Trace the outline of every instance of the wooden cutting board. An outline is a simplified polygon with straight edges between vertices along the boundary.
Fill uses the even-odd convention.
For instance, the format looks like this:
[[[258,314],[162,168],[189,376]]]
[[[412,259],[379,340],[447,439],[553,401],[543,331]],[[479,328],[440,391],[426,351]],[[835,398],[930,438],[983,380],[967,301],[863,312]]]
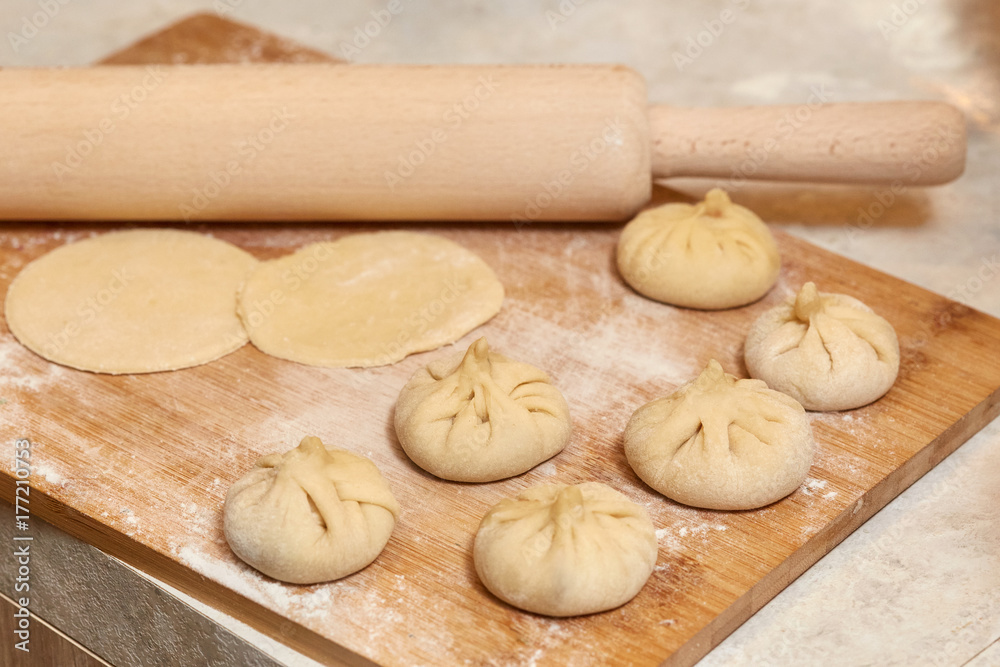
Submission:
[[[32,440],[31,511],[36,515],[317,659],[332,664],[486,664],[581,665],[598,663],[691,665],[813,563],[1000,412],[1000,321],[776,231],[784,262],[778,285],[763,301],[744,308],[721,312],[694,312],[647,301],[624,286],[613,266],[618,227],[597,225],[509,226],[422,226],[472,249],[493,267],[508,291],[500,315],[456,344],[461,349],[482,334],[502,353],[547,369],[570,403],[576,433],[565,452],[523,476],[487,485],[447,483],[422,472],[405,457],[393,434],[391,415],[397,393],[414,370],[451,349],[415,355],[391,367],[363,370],[312,368],[268,357],[249,346],[206,366],[174,372],[116,377],[96,375],[51,365],[20,346],[5,327],[0,328],[0,413],[5,433],[0,495],[13,501],[13,439]],[[902,356],[900,379],[885,398],[860,410],[810,415],[820,450],[806,484],[785,500],[760,510],[728,513],[693,509],[670,502],[643,485],[626,464],[621,433],[633,409],[693,378],[711,357],[743,376],[742,341],[751,321],[807,281],[858,297],[888,319],[899,333]],[[517,611],[493,598],[475,577],[470,551],[478,521],[490,505],[533,484],[604,481],[648,508],[658,530],[660,553],[655,573],[636,599],[618,610],[581,618],[554,620]],[[261,576],[233,557],[221,533],[221,509],[226,490],[260,455],[290,449],[306,434],[368,456],[383,470],[404,510],[386,551],[372,566],[339,582],[312,586],[284,585]],[[318,59],[324,56],[210,15],[196,16],[109,58],[107,62],[187,62]],[[262,224],[195,226],[267,260],[306,244],[377,226]],[[49,250],[110,228],[6,224],[0,231],[0,294],[25,264]]]

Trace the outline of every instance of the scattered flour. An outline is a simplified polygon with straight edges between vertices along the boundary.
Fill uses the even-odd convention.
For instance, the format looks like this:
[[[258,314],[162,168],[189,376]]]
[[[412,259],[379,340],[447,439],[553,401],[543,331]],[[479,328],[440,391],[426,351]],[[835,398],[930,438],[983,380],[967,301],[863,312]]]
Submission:
[[[397,654],[402,655],[415,646],[428,654],[437,655],[455,644],[450,633],[443,629],[431,636],[419,634],[412,619],[424,617],[430,611],[425,605],[419,609],[409,580],[403,575],[394,575],[392,579],[393,596],[385,596],[379,587],[354,578],[309,586],[285,584],[266,577],[230,556],[219,557],[210,555],[197,546],[174,544],[170,550],[181,562],[200,574],[298,623],[329,636],[331,628],[336,628],[336,640],[363,654],[370,648],[388,651],[386,644],[398,644]]]
[[[510,298],[499,317],[510,321],[485,327],[450,348],[416,356],[388,368],[365,371],[311,368],[282,363],[274,368],[276,386],[316,386],[327,378],[349,390],[343,393],[369,397],[364,406],[335,400],[319,390],[294,406],[269,411],[273,418],[249,425],[226,442],[222,453],[231,458],[253,446],[255,452],[286,451],[305,435],[318,434],[330,445],[368,452],[378,465],[401,479],[398,446],[385,437],[384,426],[400,387],[414,370],[431,359],[458,349],[486,331],[501,351],[549,370],[577,414],[590,414],[634,393],[636,384],[680,385],[697,374],[696,355],[681,352],[667,344],[681,325],[670,309],[627,292],[624,296],[595,279],[598,273],[570,263],[564,279],[576,289],[598,290],[609,305],[588,314],[586,326],[569,333],[547,306]],[[421,636],[412,619],[465,612],[461,607],[426,610],[427,595],[416,594],[419,578],[393,574],[377,588],[365,577],[309,587],[285,585],[265,577],[235,559],[221,540],[219,507],[189,502],[182,492],[176,495],[186,533],[185,542],[168,545],[172,553],[189,568],[284,616],[360,649],[380,644],[398,647],[397,655],[406,655],[408,646],[441,657],[454,640],[442,627],[440,636]],[[743,541],[752,546],[753,535],[744,535],[738,514],[726,518],[730,525],[719,522],[718,514],[674,505],[637,487],[632,477],[615,480],[623,490],[644,498],[657,525],[656,536],[664,550],[702,553]],[[9,335],[0,337],[0,366],[15,371],[0,377],[0,389],[39,392],[69,373],[59,365],[41,363]],[[514,617],[526,645],[518,656],[520,665],[541,663],[547,651],[581,639],[577,626],[532,617]],[[826,435],[872,442],[879,436],[861,413],[811,415],[814,425]],[[822,446],[816,462],[836,480],[860,480],[864,462],[840,449]],[[277,230],[266,235],[247,235],[239,245],[258,248],[303,245],[302,232]],[[803,495],[832,499],[837,496],[825,480],[810,478],[802,488]],[[63,485],[77,476],[45,465],[35,469],[48,483]],[[359,432],[338,425],[357,423],[357,412],[380,415]],[[575,260],[587,254],[574,240],[564,246],[567,258]],[[207,485],[213,498],[223,496],[226,484],[217,476]],[[622,326],[622,317],[632,323],[655,319],[662,326],[654,333],[644,326]],[[559,468],[551,460],[535,469],[538,475],[556,476]],[[140,521],[128,508],[120,510],[125,525],[138,529]],[[329,232],[317,229],[312,240],[327,240]],[[411,541],[420,545],[434,541],[414,534]],[[5,405],[0,415],[10,416],[18,406]],[[66,493],[84,494],[74,483]],[[659,625],[675,625],[675,618],[660,620]],[[656,572],[668,571],[672,565],[659,564]],[[30,373],[16,371],[19,367],[39,369]],[[562,315],[571,320],[579,315],[568,311]],[[115,447],[108,446],[107,456],[115,455]],[[511,234],[510,244],[521,243]],[[602,423],[610,414],[600,413]]]
[[[702,524],[691,527],[681,527],[678,531],[678,535],[681,537],[685,537],[689,535],[696,536],[706,536],[711,530],[722,531],[727,530],[727,526],[720,524],[712,525],[706,524]]]
[[[0,336],[0,368],[4,369],[0,377],[0,394],[5,399],[10,401],[9,390],[38,393],[43,392],[53,384],[65,378],[68,372],[64,367],[44,361],[17,342],[12,335]]]
[[[528,667],[537,667],[538,661],[544,654],[544,649],[538,649],[531,655],[528,662],[526,663]]]
[[[682,517],[671,527],[656,529],[656,537],[665,550],[674,552],[683,551],[703,551],[705,547],[712,548],[718,534],[728,531],[730,527],[725,524],[711,521],[699,516],[694,508],[685,508],[692,514],[687,517]],[[670,513],[671,518],[677,518],[674,513]]]
[[[538,474],[544,476],[554,476],[557,472],[557,468],[554,462],[549,461],[533,469]]]
[[[67,483],[66,479],[58,472],[53,469],[48,463],[34,465],[33,474],[42,476],[48,483],[62,486]]]
[[[827,480],[820,480],[811,478],[807,478],[801,489],[804,494],[810,496],[816,495],[818,491],[824,490],[828,484]]]

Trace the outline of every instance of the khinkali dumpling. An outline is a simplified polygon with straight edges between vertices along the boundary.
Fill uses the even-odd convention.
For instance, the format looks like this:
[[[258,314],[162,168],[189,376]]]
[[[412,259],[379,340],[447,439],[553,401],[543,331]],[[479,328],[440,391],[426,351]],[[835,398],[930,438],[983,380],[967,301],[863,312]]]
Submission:
[[[809,421],[802,406],[789,396],[768,388],[763,381],[737,378],[724,372],[720,364],[713,359],[697,378],[666,397],[655,400],[639,408],[632,416],[625,430],[624,447],[628,461],[639,477],[655,490],[680,503],[709,509],[732,510],[753,509],[776,501],[791,493],[805,480],[814,456],[814,441]]]
[[[725,191],[716,188],[708,192],[704,201],[695,205],[673,203],[643,211],[622,230],[617,252],[618,268],[625,281],[639,293],[656,300],[675,305],[703,309],[723,309],[745,305],[762,297],[775,283],[780,269],[780,257],[774,238],[765,224],[749,209],[732,203]]]
[[[570,616],[594,613],[615,608],[632,599],[644,585],[654,569],[658,548],[654,527],[645,509],[615,490],[601,483],[590,482],[571,486],[559,484],[539,486],[522,491],[515,499],[504,499],[488,511],[481,522],[474,543],[474,562],[479,578],[494,595],[520,609],[551,616]]]
[[[389,539],[399,512],[399,507],[383,477],[372,461],[346,451],[326,448],[318,437],[305,437],[298,447],[282,454],[272,454],[259,459],[252,470],[233,484],[227,493],[224,509],[224,532],[231,549],[239,558],[268,576],[291,583],[308,584],[338,579],[364,568],[378,556]]]
[[[396,405],[394,422],[397,436],[405,452],[421,468],[443,479],[466,482],[489,482],[520,474],[560,452],[568,442],[571,430],[568,407],[561,393],[551,384],[547,375],[536,367],[506,357],[490,350],[485,338],[480,338],[463,353],[435,361],[416,372],[402,390]]]
[[[819,293],[813,283],[809,282],[783,304],[762,314],[751,327],[745,345],[745,363],[751,376],[763,380],[771,387],[793,397],[809,410],[827,411],[852,409],[875,401],[889,390],[897,377],[900,360],[898,341],[892,325],[855,298],[843,294]]]

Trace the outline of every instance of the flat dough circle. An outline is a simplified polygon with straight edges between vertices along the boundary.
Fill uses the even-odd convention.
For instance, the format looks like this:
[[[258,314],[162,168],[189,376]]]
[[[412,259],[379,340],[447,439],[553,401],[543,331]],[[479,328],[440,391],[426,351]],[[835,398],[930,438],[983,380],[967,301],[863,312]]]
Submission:
[[[247,335],[234,311],[239,284],[258,262],[253,256],[226,242],[197,233],[166,229],[139,229],[110,233],[60,247],[28,264],[13,281],[6,296],[5,315],[9,329],[22,344],[48,360],[77,369],[109,374],[142,373],[182,369],[218,359],[247,343]]]
[[[310,365],[333,367],[369,367],[393,363],[412,353],[434,349],[454,341],[497,314],[505,292],[491,268],[476,255],[450,240],[428,234],[400,231],[348,235],[335,241],[311,244],[288,256],[261,263],[248,279],[239,297],[239,313],[254,345],[267,354]]]

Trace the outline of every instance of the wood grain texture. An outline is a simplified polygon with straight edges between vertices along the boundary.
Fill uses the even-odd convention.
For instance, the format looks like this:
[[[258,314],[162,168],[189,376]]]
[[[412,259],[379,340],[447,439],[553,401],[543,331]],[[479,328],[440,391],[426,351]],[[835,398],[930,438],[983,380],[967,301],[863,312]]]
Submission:
[[[33,509],[47,520],[320,659],[369,660],[381,664],[432,662],[587,664],[596,655],[616,655],[633,664],[691,664],[843,538],[994,416],[998,406],[1000,321],[779,233],[785,265],[778,285],[764,300],[745,308],[714,313],[677,309],[643,299],[624,286],[612,268],[617,229],[500,229],[430,227],[484,257],[508,288],[508,298],[498,317],[458,342],[460,347],[485,334],[497,350],[547,369],[570,403],[576,434],[563,454],[523,476],[493,484],[467,485],[439,481],[415,467],[399,449],[390,420],[397,392],[416,368],[447,351],[418,354],[394,366],[368,370],[318,369],[269,358],[249,346],[206,367],[142,376],[99,376],[53,366],[19,346],[4,329],[0,344],[9,371],[4,381],[2,413],[8,433],[34,442]],[[897,327],[903,358],[899,381],[886,397],[865,409],[811,416],[820,451],[806,486],[777,504],[756,511],[732,513],[697,510],[670,503],[643,485],[626,464],[621,433],[633,409],[691,379],[710,357],[742,375],[741,341],[752,320],[808,279],[827,291],[850,293],[872,306]],[[478,521],[490,505],[534,483],[604,481],[648,508],[660,533],[660,560],[651,581],[631,604],[603,615],[555,621],[517,611],[493,599],[476,580],[469,551]],[[287,450],[309,433],[372,458],[383,470],[404,510],[387,550],[370,568],[337,583],[299,588],[267,580],[238,561],[225,544],[221,530],[221,505],[226,489],[263,454]],[[263,259],[277,256],[308,242],[336,238],[357,228],[219,227],[205,229]],[[37,228],[7,229],[0,239],[3,287],[28,259],[92,229],[58,232]],[[12,497],[11,457],[4,456],[3,496]]]
[[[208,221],[449,220],[622,220],[635,214],[650,198],[651,180],[645,82],[636,72],[620,65],[467,66],[288,64],[231,65],[0,69],[0,126],[19,129],[0,138],[8,160],[0,163],[0,220],[204,220]]]
[[[721,313],[683,310],[645,300],[623,285],[614,267],[615,226],[426,226],[476,252],[493,267],[509,293],[499,316],[455,344],[460,348],[483,334],[498,351],[546,369],[569,402],[576,433],[564,452],[520,478],[473,486],[441,481],[413,466],[396,442],[390,420],[397,393],[415,369],[450,350],[418,354],[390,367],[364,370],[311,368],[267,357],[248,346],[206,367],[142,376],[100,376],[53,366],[23,348],[1,328],[0,416],[6,428],[0,494],[13,498],[12,438],[33,440],[32,512],[317,659],[333,664],[500,664],[581,665],[597,663],[691,665],[842,539],[1000,412],[1000,321],[778,232],[784,263],[778,285],[761,302]],[[751,321],[808,280],[824,291],[851,293],[892,322],[900,338],[902,360],[899,381],[881,401],[852,412],[810,415],[820,449],[806,485],[779,503],[750,512],[714,512],[685,507],[666,500],[642,484],[626,464],[621,433],[634,408],[687,382],[712,358],[742,376],[742,339]],[[582,618],[554,620],[517,611],[490,596],[475,577],[470,550],[478,521],[491,504],[535,483],[602,480],[648,508],[658,530],[660,553],[657,569],[637,599],[617,610]],[[287,450],[307,434],[370,457],[381,467],[404,510],[383,556],[368,568],[337,583],[300,587],[269,581],[238,561],[222,539],[221,508],[226,489],[263,454]],[[309,243],[373,227],[231,226],[197,227],[267,260]],[[109,228],[14,225],[0,230],[0,291],[29,260],[52,248]]]
[[[649,109],[653,175],[658,178],[693,176],[725,178],[739,186],[746,180],[811,181],[830,183],[879,183],[912,186],[941,184],[956,179],[964,170],[966,158],[966,132],[964,114],[951,104],[934,101],[899,101],[828,104],[814,94],[802,105],[717,108],[681,108],[655,105]]]
[[[403,221],[623,221],[648,202],[653,177],[690,176],[856,183],[938,184],[956,178],[964,168],[966,145],[963,114],[944,102],[895,102],[837,105],[818,98],[798,107],[695,109],[648,107],[645,82],[637,72],[621,65],[427,66],[359,65],[344,67],[317,62],[317,53],[294,65],[259,62],[282,51],[279,39],[254,36],[248,27],[238,27],[220,46],[216,58],[237,60],[241,66],[203,64],[214,59],[192,46],[222,20],[205,16],[108,59],[116,68],[0,68],[0,129],[0,147],[8,158],[0,163],[0,220]],[[175,44],[181,49],[165,66],[149,62]],[[131,56],[146,64],[124,65]]]

